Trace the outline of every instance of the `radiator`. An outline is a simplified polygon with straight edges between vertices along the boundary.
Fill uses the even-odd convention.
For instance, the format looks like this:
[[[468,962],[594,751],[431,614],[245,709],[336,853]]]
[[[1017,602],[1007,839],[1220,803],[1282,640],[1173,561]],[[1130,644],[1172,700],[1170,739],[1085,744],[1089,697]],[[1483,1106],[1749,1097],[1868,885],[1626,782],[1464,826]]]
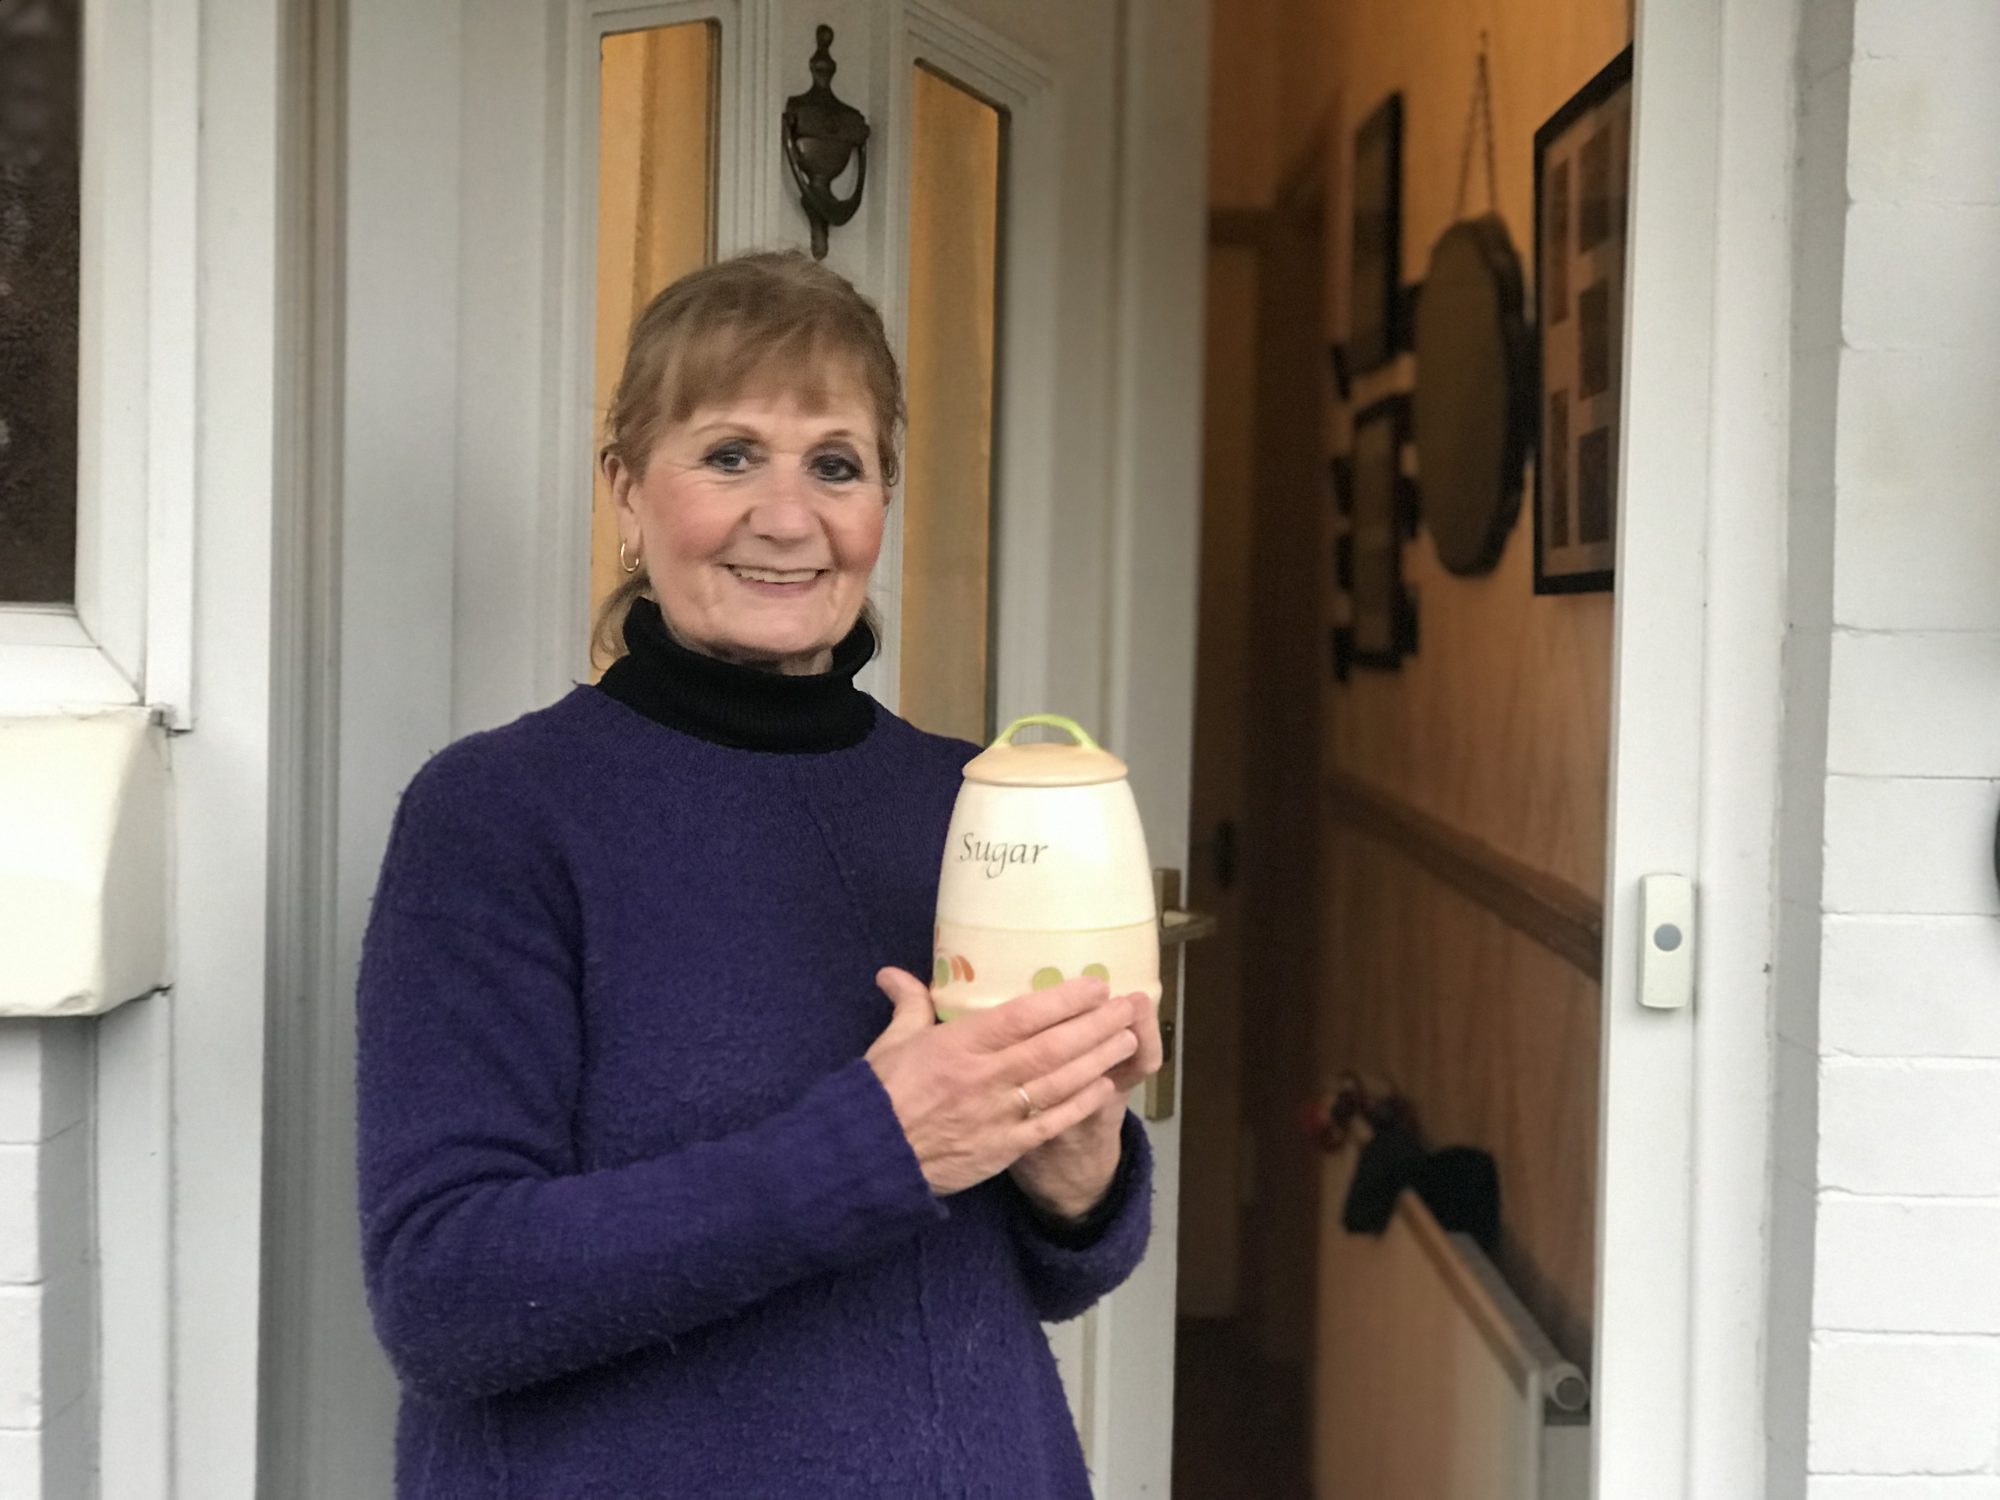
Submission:
[[[1354,1138],[1327,1157],[1324,1167],[1314,1376],[1313,1471],[1315,1500],[1589,1500],[1588,1386],[1580,1371],[1562,1359],[1470,1236],[1445,1232],[1415,1193],[1403,1193],[1386,1232],[1379,1238],[1345,1232],[1340,1216],[1361,1143]]]

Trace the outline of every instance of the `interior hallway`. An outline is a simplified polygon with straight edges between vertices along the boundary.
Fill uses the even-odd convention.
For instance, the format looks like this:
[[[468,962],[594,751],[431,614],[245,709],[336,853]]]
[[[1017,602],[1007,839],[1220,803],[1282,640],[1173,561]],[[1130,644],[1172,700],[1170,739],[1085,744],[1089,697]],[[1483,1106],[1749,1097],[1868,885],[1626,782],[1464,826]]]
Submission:
[[[1353,456],[1361,414],[1415,398],[1424,381],[1406,337],[1338,382],[1329,352],[1352,338],[1355,141],[1364,123],[1398,100],[1396,284],[1417,287],[1445,230],[1491,213],[1532,285],[1535,132],[1631,40],[1628,0],[1250,0],[1214,6],[1201,606],[1189,900],[1223,925],[1188,955],[1176,1449],[1177,1495],[1305,1494],[1338,1410],[1315,1408],[1316,1374],[1329,1355],[1318,1323],[1322,1157],[1298,1123],[1310,1101],[1347,1072],[1391,1085],[1411,1102],[1428,1145],[1470,1145],[1491,1154],[1501,1177],[1500,1272],[1565,1358],[1591,1368],[1599,998],[1595,941],[1551,945],[1502,913],[1545,905],[1586,935],[1601,916],[1608,755],[1611,592],[1538,592],[1526,501],[1488,566],[1447,570],[1424,524],[1397,551],[1420,627],[1392,659],[1336,670],[1328,635],[1355,607],[1334,566],[1339,522],[1329,460]],[[1422,515],[1421,461],[1410,463]]]

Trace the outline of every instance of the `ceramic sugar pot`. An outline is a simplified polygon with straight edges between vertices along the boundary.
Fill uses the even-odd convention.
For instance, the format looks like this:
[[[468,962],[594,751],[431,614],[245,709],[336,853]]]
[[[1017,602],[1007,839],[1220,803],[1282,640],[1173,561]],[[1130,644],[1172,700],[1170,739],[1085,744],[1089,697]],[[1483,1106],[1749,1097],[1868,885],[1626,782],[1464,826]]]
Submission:
[[[948,1020],[1081,975],[1105,979],[1115,995],[1143,991],[1156,1005],[1160,999],[1158,923],[1148,850],[1124,761],[1102,748],[1073,720],[1049,713],[1017,719],[965,767],[943,856],[938,901],[932,996],[939,1018]],[[1014,743],[1014,736],[1031,725],[1053,727],[1070,741]]]

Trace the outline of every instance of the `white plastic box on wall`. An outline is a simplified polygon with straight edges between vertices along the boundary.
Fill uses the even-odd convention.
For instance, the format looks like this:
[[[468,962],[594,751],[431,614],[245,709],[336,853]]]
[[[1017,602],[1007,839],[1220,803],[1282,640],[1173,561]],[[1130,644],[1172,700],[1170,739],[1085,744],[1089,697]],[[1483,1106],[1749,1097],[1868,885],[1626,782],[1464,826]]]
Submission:
[[[167,736],[143,708],[90,715],[0,719],[0,954],[0,1016],[70,1016],[99,1014],[168,984],[170,807]]]

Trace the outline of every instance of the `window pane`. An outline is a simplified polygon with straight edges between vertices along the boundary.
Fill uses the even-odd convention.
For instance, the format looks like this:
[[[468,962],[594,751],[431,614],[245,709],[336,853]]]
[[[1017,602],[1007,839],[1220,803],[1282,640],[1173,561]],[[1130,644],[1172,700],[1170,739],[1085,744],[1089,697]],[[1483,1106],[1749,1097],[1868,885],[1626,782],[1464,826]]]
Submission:
[[[703,21],[606,36],[601,49],[597,226],[595,405],[597,435],[623,363],[631,322],[661,288],[713,258],[719,39],[716,23]],[[623,577],[618,564],[618,535],[609,492],[600,476],[596,477],[592,537],[592,615]]]
[[[900,713],[926,729],[984,742],[992,734],[992,493],[997,273],[1005,113],[921,65],[913,77],[906,374],[908,417],[902,524]]]
[[[80,50],[77,0],[0,0],[0,603],[73,603],[75,574],[79,256]]]

